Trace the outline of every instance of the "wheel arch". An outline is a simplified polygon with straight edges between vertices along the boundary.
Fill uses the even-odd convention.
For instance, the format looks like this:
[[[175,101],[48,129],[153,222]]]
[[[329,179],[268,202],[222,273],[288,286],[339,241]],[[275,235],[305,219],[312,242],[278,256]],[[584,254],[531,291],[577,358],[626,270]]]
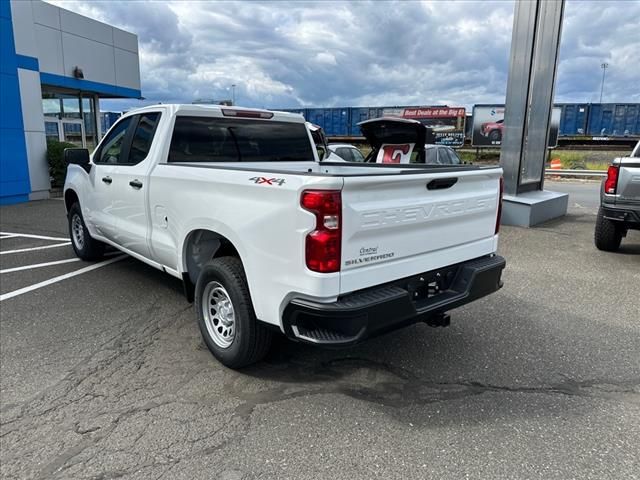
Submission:
[[[79,197],[77,193],[71,187],[64,192],[64,201],[67,214],[68,213],[74,203],[78,202],[79,204]]]
[[[198,228],[192,230],[187,234],[183,243],[182,252],[182,269],[183,277],[194,285],[203,266],[209,261],[215,258],[223,256],[230,256],[239,258],[244,265],[243,259],[241,254],[235,243],[226,236],[213,230],[205,228]]]

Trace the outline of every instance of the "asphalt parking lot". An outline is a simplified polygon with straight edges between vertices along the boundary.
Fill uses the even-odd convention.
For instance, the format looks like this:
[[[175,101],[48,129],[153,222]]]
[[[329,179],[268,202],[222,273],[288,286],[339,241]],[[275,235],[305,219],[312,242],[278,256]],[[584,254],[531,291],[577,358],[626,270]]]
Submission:
[[[452,312],[452,326],[442,330],[416,325],[347,350],[323,350],[279,340],[266,361],[240,372],[228,370],[215,361],[201,341],[192,307],[184,299],[180,282],[141,263],[114,253],[101,265],[72,260],[62,202],[56,199],[0,208],[0,394],[0,477],[10,479],[110,479],[114,478],[185,479],[287,479],[449,478],[640,479],[640,232],[630,232],[618,254],[598,252],[592,242],[597,200],[597,184],[547,183],[548,188],[572,191],[569,216],[532,229],[503,227],[500,250],[508,262],[502,291]]]

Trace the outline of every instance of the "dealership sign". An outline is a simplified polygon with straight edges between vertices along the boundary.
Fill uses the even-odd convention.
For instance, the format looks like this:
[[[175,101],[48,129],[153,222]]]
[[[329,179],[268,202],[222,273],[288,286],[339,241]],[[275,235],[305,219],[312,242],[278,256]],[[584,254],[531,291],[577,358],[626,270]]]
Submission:
[[[504,121],[505,109],[504,105],[477,105],[473,107],[473,121],[471,145],[477,147],[498,147],[501,145],[504,128]],[[557,146],[558,138],[558,134],[561,112],[561,108],[553,108],[548,143],[549,148]]]
[[[464,144],[465,108],[455,107],[413,107],[411,108],[389,108],[383,110],[383,116],[391,116],[417,120],[421,122],[432,131],[435,138],[434,142],[435,144],[459,147]]]

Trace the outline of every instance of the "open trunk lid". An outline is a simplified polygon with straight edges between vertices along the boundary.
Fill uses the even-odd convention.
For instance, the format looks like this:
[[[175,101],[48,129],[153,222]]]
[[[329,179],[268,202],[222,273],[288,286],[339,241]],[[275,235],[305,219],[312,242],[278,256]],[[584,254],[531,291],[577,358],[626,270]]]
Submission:
[[[435,169],[419,173],[413,171],[380,176],[345,176],[342,194],[343,214],[341,294],[372,286],[372,280],[380,284],[493,253],[498,242],[495,232],[499,195],[501,168],[475,168],[439,171]]]
[[[358,124],[363,135],[372,148],[371,157],[378,163],[409,163],[412,152],[423,152],[427,140],[433,142],[433,132],[417,120],[398,118],[388,118],[384,117],[365,121]]]

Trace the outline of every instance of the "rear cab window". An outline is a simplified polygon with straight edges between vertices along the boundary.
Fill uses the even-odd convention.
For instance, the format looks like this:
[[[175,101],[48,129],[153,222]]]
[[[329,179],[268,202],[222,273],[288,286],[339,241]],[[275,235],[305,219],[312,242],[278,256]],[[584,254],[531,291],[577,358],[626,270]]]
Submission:
[[[304,123],[212,117],[186,116],[177,116],[171,141],[168,162],[265,162],[288,161],[315,161],[312,146]]]

